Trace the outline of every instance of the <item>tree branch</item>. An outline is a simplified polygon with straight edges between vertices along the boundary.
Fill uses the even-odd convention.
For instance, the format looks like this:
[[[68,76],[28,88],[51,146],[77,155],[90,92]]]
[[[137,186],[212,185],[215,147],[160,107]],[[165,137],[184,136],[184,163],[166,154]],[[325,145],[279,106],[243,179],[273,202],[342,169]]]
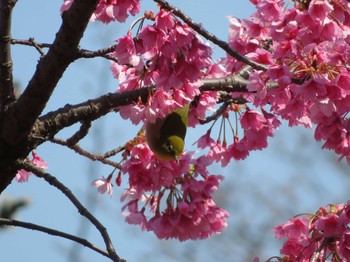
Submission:
[[[246,87],[249,82],[250,81],[243,78],[239,75],[232,75],[227,77],[223,78],[201,79],[201,83],[200,90],[203,91],[217,91],[236,92],[248,92],[246,88]]]
[[[63,20],[60,28],[52,45],[46,55],[40,59],[35,72],[27,87],[14,106],[10,110],[4,119],[4,126],[0,133],[0,138],[9,144],[15,146],[22,142],[28,135],[38,117],[41,113],[50,97],[59,80],[70,63],[76,59],[79,44],[91,16],[97,4],[98,0],[75,0],[68,11],[64,12],[62,16]]]
[[[76,59],[81,58],[89,58],[102,57],[115,62],[118,63],[118,60],[114,57],[108,54],[114,51],[116,45],[112,45],[112,46],[93,51],[92,50],[82,49],[79,48],[77,52]],[[11,44],[16,45],[23,45],[36,47],[43,48],[50,48],[53,44],[35,42],[33,38],[31,38],[27,40],[15,39],[11,39]]]
[[[1,218],[0,219],[0,225],[15,226],[42,232],[55,236],[61,237],[75,242],[80,244],[93,250],[100,254],[104,255],[102,256],[110,257],[108,253],[105,251],[94,245],[85,239],[80,238],[76,236],[60,231],[35,224],[11,219]]]
[[[46,181],[51,185],[55,187],[65,195],[73,204],[77,209],[80,214],[88,219],[96,228],[100,233],[105,243],[109,256],[113,261],[118,262],[122,261],[116,253],[111,240],[106,229],[101,222],[90,213],[75,196],[70,189],[69,189],[59,181],[58,182],[57,178],[43,171],[43,169],[37,167],[31,163],[24,161],[16,161],[18,169],[24,169],[33,173],[37,176],[44,179]]]
[[[53,111],[39,118],[33,131],[33,137],[37,137],[43,139],[51,138],[62,129],[80,121],[85,121],[87,120],[92,121],[110,112],[113,112],[116,107],[130,104],[139,100],[140,98],[146,100],[149,93],[149,88],[142,88],[140,89],[118,93],[109,93],[100,97],[75,105],[68,105],[55,111]],[[44,141],[38,141],[39,144]]]
[[[71,137],[66,141],[68,145],[74,145],[76,144],[87,135],[89,130],[91,126],[91,121],[84,121],[81,126],[79,130]]]
[[[55,143],[64,146],[66,146],[71,149],[75,152],[79,154],[88,158],[93,161],[98,161],[105,164],[112,166],[118,169],[121,169],[121,165],[117,163],[107,159],[105,158],[108,158],[103,155],[98,155],[90,153],[90,152],[83,149],[78,145],[76,144],[69,144],[68,140],[66,141],[65,141],[61,139],[53,138],[49,140],[53,143]]]
[[[110,93],[100,97],[75,105],[67,105],[60,109],[51,112],[39,118],[34,129],[32,134],[34,147],[55,136],[59,131],[80,121],[92,121],[112,111],[119,106],[128,105],[139,100],[146,101],[151,87],[146,87],[140,89],[118,93]],[[209,91],[242,92],[247,92],[246,85],[250,82],[239,76],[230,76],[226,78],[210,79],[202,79],[200,88],[200,92]]]
[[[209,32],[205,29],[199,24],[195,22],[187,15],[182,11],[176,7],[163,0],[153,0],[157,3],[165,10],[172,11],[175,15],[179,17],[185,22],[194,30],[205,38],[209,40],[221,48],[230,55],[240,61],[246,64],[251,66],[253,68],[258,70],[262,70],[266,71],[267,67],[266,66],[253,61],[230,47],[228,43],[219,39],[213,34]]]
[[[15,100],[15,97],[13,83],[13,74],[12,76],[13,67],[11,53],[11,45],[10,47],[11,33],[12,11],[17,1],[18,0],[0,0],[0,88],[0,109],[1,115],[7,107],[7,105]]]
[[[40,59],[35,72],[27,87],[15,104],[11,105],[0,120],[0,193],[11,183],[17,172],[13,165],[17,159],[25,158],[33,148],[28,141],[28,136],[33,128],[34,124],[46,105],[53,91],[69,64],[76,59],[79,42],[82,37],[91,16],[96,7],[98,0],[75,0],[69,10],[63,13],[62,18],[62,24],[51,47],[45,56]],[[10,0],[0,0],[3,8],[5,4],[10,2]],[[7,34],[2,36],[8,37],[7,41],[10,45],[10,38]],[[4,25],[2,19],[0,25]]]

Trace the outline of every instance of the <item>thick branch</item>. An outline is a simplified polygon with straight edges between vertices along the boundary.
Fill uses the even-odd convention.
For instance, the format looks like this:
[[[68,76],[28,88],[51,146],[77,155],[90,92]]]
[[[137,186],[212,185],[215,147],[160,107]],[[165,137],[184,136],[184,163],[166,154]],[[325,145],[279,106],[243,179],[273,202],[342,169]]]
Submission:
[[[80,127],[80,128],[73,136],[66,140],[67,144],[72,146],[76,144],[87,135],[89,130],[91,126],[91,121],[84,121]]]
[[[69,10],[63,13],[63,22],[57,34],[54,42],[46,55],[40,59],[35,72],[27,87],[16,103],[8,109],[1,120],[0,125],[0,193],[10,184],[16,173],[13,163],[20,158],[24,158],[33,149],[28,142],[28,136],[32,129],[37,119],[43,110],[59,80],[70,63],[76,59],[79,42],[82,37],[91,16],[96,7],[98,0],[75,0]],[[0,0],[2,4],[10,1]],[[10,37],[8,36],[8,45],[10,42]]]
[[[117,107],[130,104],[139,100],[140,98],[144,101],[146,100],[149,94],[150,87],[119,93],[112,93],[75,105],[67,105],[59,110],[53,111],[40,118],[33,130],[32,136],[39,139],[34,141],[35,145],[36,146],[50,138],[51,138],[62,129],[72,125],[80,121],[92,121],[112,111]],[[237,92],[246,92],[246,86],[249,81],[237,76],[230,76],[226,78],[210,79],[201,80],[203,85],[200,88],[201,91],[214,91]]]
[[[245,79],[238,75],[234,75],[224,78],[202,79],[201,78],[201,83],[200,90],[203,91],[217,91],[236,92],[247,92],[246,86],[247,87],[248,82],[250,81]]]
[[[26,138],[33,126],[36,120],[41,113],[50,97],[59,80],[70,63],[76,59],[79,44],[90,18],[97,4],[98,0],[75,0],[68,11],[64,12],[62,16],[63,20],[61,27],[56,35],[56,39],[49,50],[46,56],[40,59],[36,70],[26,89],[17,102],[5,117],[4,122],[4,126],[1,131],[0,138],[10,145],[18,145],[22,140]]]
[[[14,95],[13,78],[12,72],[13,68],[11,53],[11,45],[10,47],[11,33],[12,11],[17,1],[18,0],[0,0],[0,112],[4,112],[4,111],[8,104],[14,101],[15,97]]]
[[[55,177],[45,172],[31,163],[23,161],[17,161],[17,168],[22,168],[33,173],[37,176],[44,179],[46,181],[51,185],[55,187],[65,195],[72,203],[77,209],[80,214],[88,219],[96,228],[100,233],[105,243],[109,256],[113,261],[118,262],[122,261],[116,253],[111,240],[106,229],[100,221],[88,211],[70,190]]]
[[[153,0],[156,2],[165,10],[172,11],[175,15],[179,17],[198,33],[215,44],[221,48],[230,55],[240,61],[250,66],[255,69],[267,71],[267,67],[266,66],[253,61],[230,47],[228,43],[219,39],[213,34],[209,32],[205,29],[199,24],[194,22],[191,18],[182,11],[176,7],[163,0]]]
[[[56,111],[53,111],[42,117],[40,117],[35,127],[33,136],[44,139],[44,140],[53,136],[62,129],[80,121],[85,121],[87,120],[92,121],[112,111],[117,107],[130,104],[136,101],[140,98],[146,99],[149,93],[148,87],[136,90],[119,93],[110,93],[94,99],[75,105],[68,105]]]
[[[92,121],[110,112],[117,107],[130,104],[139,100],[141,98],[144,102],[149,94],[149,87],[135,90],[122,92],[123,93],[111,93],[89,101],[75,105],[68,105],[56,111],[51,112],[39,119],[34,130],[33,137],[40,138],[36,142],[39,144],[52,137],[63,128],[70,126],[80,121],[85,121],[87,120]],[[200,88],[201,91],[215,91],[238,92],[244,92],[248,81],[238,76],[232,76],[225,78],[201,80],[203,85]]]
[[[104,256],[109,257],[109,254],[105,251],[94,245],[85,239],[60,231],[35,224],[16,220],[10,219],[0,218],[0,225],[15,226],[42,232],[55,236],[61,237],[75,242],[80,244],[91,249]]]

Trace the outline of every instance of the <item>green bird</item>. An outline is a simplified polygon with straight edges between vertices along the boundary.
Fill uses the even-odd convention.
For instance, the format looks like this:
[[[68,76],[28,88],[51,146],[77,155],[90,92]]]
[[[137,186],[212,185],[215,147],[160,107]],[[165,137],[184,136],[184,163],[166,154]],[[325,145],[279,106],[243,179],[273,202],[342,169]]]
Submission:
[[[189,104],[181,108],[175,110],[168,115],[164,118],[155,120],[155,123],[147,122],[146,125],[146,134],[147,142],[150,148],[157,157],[162,160],[176,160],[178,163],[178,158],[182,153],[184,148],[185,142],[185,138],[188,124]]]

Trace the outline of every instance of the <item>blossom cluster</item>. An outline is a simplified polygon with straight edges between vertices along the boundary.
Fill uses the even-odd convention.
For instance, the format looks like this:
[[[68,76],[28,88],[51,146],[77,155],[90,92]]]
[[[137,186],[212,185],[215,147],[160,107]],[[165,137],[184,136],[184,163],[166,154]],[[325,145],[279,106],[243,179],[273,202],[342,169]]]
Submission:
[[[350,88],[349,60],[350,48],[350,18],[349,14],[350,6],[349,2],[344,0],[329,1],[321,0],[305,1],[305,5],[300,3],[289,9],[283,8],[284,1],[271,0],[251,1],[256,4],[257,10],[250,18],[239,20],[235,18],[230,18],[230,45],[252,59],[269,67],[267,71],[255,71],[250,74],[247,91],[257,93],[249,100],[257,107],[270,106],[269,111],[275,115],[287,120],[291,126],[296,125],[308,127],[316,124],[315,139],[325,141],[323,148],[334,150],[338,154],[350,161],[349,134],[349,122],[347,115],[350,109]],[[226,63],[233,72],[239,69],[243,64],[228,56]]]
[[[285,238],[287,239],[280,251],[280,252],[286,256],[282,261],[298,261],[302,262],[311,261],[350,261],[350,229],[348,225],[350,222],[350,201],[345,205],[330,205],[327,207],[321,207],[315,214],[299,216],[291,219],[284,223],[274,228],[276,238],[280,239]]]
[[[142,121],[149,121],[153,122],[158,118],[163,118],[175,109],[183,106],[193,100],[195,96],[199,94],[198,85],[198,81],[203,75],[202,71],[207,69],[211,63],[211,48],[202,41],[188,25],[182,23],[170,12],[160,10],[158,14],[148,13],[144,18],[155,22],[142,28],[135,37],[130,30],[126,36],[117,40],[116,48],[112,55],[118,59],[118,63],[113,63],[111,69],[114,75],[119,81],[119,85],[118,92],[137,89],[143,87],[157,87],[145,104],[141,102],[128,106],[120,107],[119,111],[122,117],[126,119],[130,119],[135,125]]]
[[[176,238],[182,241],[190,239],[200,239],[207,238],[214,233],[220,233],[227,225],[228,213],[216,205],[212,195],[217,189],[223,177],[208,174],[207,166],[211,162],[203,158],[194,159],[190,153],[184,153],[179,160],[179,164],[174,161],[165,161],[157,159],[153,153],[146,144],[141,143],[132,148],[129,159],[124,163],[122,171],[129,174],[129,188],[122,197],[122,200],[127,202],[123,208],[127,223],[140,225],[143,230],[152,231],[161,239]]]
[[[209,237],[213,233],[220,233],[226,226],[227,212],[217,206],[212,197],[223,177],[208,174],[207,166],[216,161],[225,167],[231,160],[241,160],[246,158],[252,150],[262,150],[268,146],[268,139],[281,124],[280,118],[287,120],[290,126],[315,127],[315,139],[325,141],[323,147],[335,151],[341,158],[345,157],[350,164],[349,120],[347,116],[350,109],[350,69],[349,65],[350,51],[350,3],[344,0],[326,0],[294,1],[295,5],[288,9],[281,0],[250,0],[257,8],[250,18],[241,20],[230,16],[229,43],[232,48],[254,61],[266,66],[267,70],[250,69],[245,91],[227,92],[223,99],[222,92],[200,90],[201,80],[205,78],[222,78],[239,73],[247,65],[230,56],[213,63],[211,59],[212,49],[186,24],[178,20],[173,13],[162,9],[156,14],[150,11],[137,20],[141,25],[135,34],[132,27],[125,36],[116,40],[115,50],[110,54],[117,62],[112,62],[111,71],[120,84],[117,93],[149,87],[149,97],[118,109],[121,116],[135,124],[155,121],[159,118],[165,118],[170,112],[191,102],[189,126],[193,127],[206,121],[208,111],[216,111],[216,104],[223,101],[226,108],[219,114],[222,119],[218,136],[214,138],[215,132],[213,127],[219,117],[215,118],[211,127],[196,143],[204,154],[195,159],[192,153],[184,152],[177,161],[162,161],[157,158],[142,139],[127,150],[122,163],[122,172],[128,175],[129,187],[121,199],[126,202],[123,208],[127,223],[140,225],[143,230],[154,231],[159,238],[198,239]],[[313,218],[296,218],[290,222],[297,223],[303,232],[300,238],[289,237],[286,246],[298,242],[293,251],[281,251],[294,259],[309,256],[320,248],[316,242],[326,245],[331,240],[325,230],[323,214],[320,210]],[[109,1],[101,0],[92,19],[107,23],[114,20],[124,21],[128,14],[135,15],[139,9],[139,1]],[[93,181],[100,193],[112,194],[111,179],[110,178]],[[344,206],[334,213],[334,208],[322,211],[333,217],[348,207]],[[344,256],[347,244],[340,244],[339,256]],[[225,130],[229,126],[233,136],[227,139]],[[68,9],[72,0],[66,0],[63,10]],[[346,243],[345,236],[338,243]],[[314,228],[310,229],[308,224],[313,224]],[[232,123],[232,114],[236,123]]]
[[[100,21],[104,23],[109,23],[113,21],[124,22],[129,15],[129,13],[134,16],[140,12],[140,0],[100,0],[96,8],[96,9],[91,18],[90,21]],[[74,0],[65,0],[61,8],[61,13],[69,9],[72,4]]]

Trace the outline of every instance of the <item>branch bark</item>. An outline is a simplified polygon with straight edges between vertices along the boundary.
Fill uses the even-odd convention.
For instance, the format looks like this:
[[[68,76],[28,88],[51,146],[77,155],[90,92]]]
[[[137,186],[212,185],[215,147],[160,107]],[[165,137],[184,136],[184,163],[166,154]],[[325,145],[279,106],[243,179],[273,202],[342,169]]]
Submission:
[[[91,16],[96,7],[98,0],[75,0],[69,10],[63,13],[62,18],[62,24],[51,47],[46,55],[40,59],[35,72],[24,92],[15,104],[8,108],[1,119],[0,128],[0,193],[10,184],[16,173],[14,166],[14,162],[18,159],[23,158],[33,149],[28,142],[28,136],[33,128],[34,124],[46,105],[53,91],[69,64],[73,62],[77,57],[79,42],[82,37]],[[7,17],[2,14],[0,18],[0,25],[3,25]],[[11,0],[1,0],[1,7],[4,8],[4,4],[8,4]],[[10,36],[6,32],[7,44],[10,45]]]
[[[118,93],[110,93],[100,97],[75,105],[67,105],[60,109],[51,112],[46,115],[39,118],[31,135],[33,144],[33,148],[47,140],[54,137],[59,131],[80,121],[92,121],[112,111],[120,106],[128,105],[139,100],[146,101],[151,87],[146,87],[140,89]],[[234,75],[226,78],[210,79],[205,79],[201,80],[202,84],[199,91],[215,91],[236,92],[247,92],[246,87],[249,81],[239,76]]]
[[[0,114],[3,114],[8,104],[14,101],[15,99],[13,83],[13,74],[12,76],[13,67],[11,53],[11,31],[12,11],[17,1],[18,0],[0,0]]]
[[[62,192],[77,209],[79,213],[90,221],[100,233],[105,243],[106,248],[111,259],[116,262],[122,262],[123,260],[119,258],[115,250],[106,228],[103,225],[96,217],[91,214],[77,198],[72,192],[72,191],[63,184],[55,177],[50,174],[45,172],[31,163],[23,161],[17,161],[15,165],[19,168],[22,168],[33,173],[37,176],[44,179],[47,182]]]
[[[109,255],[106,251],[101,249],[85,239],[80,238],[76,236],[60,231],[50,228],[35,224],[16,220],[3,218],[0,218],[0,225],[15,226],[37,231],[46,233],[51,235],[60,237],[73,241],[91,249],[104,256],[109,257]]]
[[[4,128],[1,130],[0,137],[8,143],[12,145],[16,145],[28,135],[38,117],[41,113],[50,97],[59,80],[70,63],[76,59],[80,40],[82,37],[91,16],[96,6],[98,0],[74,1],[70,9],[62,14],[63,19],[62,24],[51,47],[46,55],[40,59],[35,72],[27,87],[15,105],[11,109],[9,113],[5,116],[6,126],[15,132],[5,132]]]

